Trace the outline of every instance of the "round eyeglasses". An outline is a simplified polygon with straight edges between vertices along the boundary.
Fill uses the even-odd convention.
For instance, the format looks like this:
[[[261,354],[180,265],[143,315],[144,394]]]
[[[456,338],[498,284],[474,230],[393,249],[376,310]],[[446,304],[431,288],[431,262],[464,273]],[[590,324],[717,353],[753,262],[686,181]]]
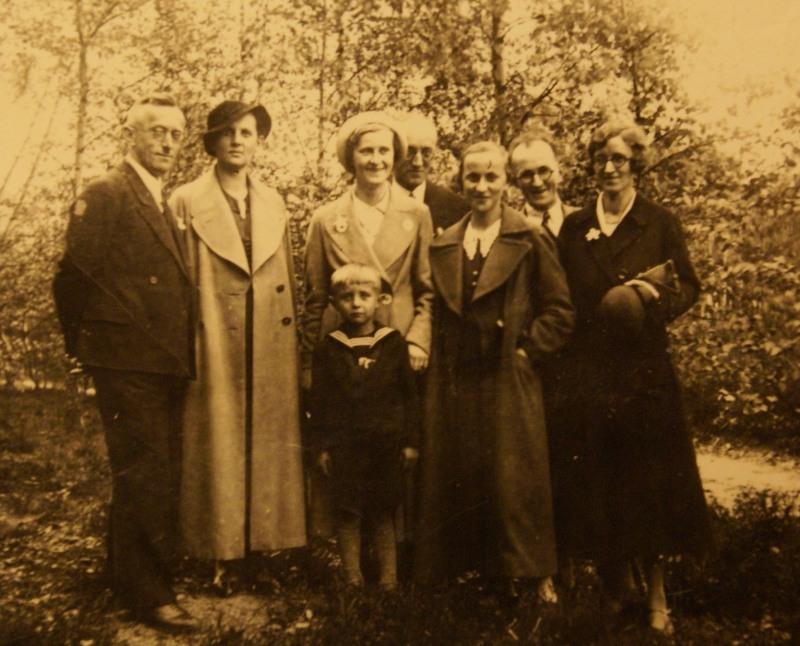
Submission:
[[[605,168],[609,160],[615,168],[619,169],[629,162],[631,158],[619,153],[615,153],[609,156],[601,154],[594,155],[593,164],[597,169]]]
[[[543,182],[547,182],[553,174],[553,169],[546,166],[541,166],[534,169],[527,169],[519,173],[516,178],[518,183],[525,184],[532,184],[536,176]]]
[[[169,137],[176,143],[181,143],[184,137],[184,132],[180,130],[170,130],[161,126],[157,126],[147,129],[156,140],[163,142]]]
[[[415,158],[418,153],[421,155],[422,159],[426,161],[430,159],[433,154],[433,148],[426,146],[421,147],[409,145],[407,148],[407,158],[411,159]]]

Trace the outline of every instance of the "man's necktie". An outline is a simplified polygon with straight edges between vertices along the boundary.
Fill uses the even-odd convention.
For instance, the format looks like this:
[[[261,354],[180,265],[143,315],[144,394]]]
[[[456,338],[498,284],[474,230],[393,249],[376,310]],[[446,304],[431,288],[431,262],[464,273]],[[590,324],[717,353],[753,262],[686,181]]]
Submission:
[[[550,219],[550,215],[548,210],[545,210],[542,214],[542,227],[546,229]]]

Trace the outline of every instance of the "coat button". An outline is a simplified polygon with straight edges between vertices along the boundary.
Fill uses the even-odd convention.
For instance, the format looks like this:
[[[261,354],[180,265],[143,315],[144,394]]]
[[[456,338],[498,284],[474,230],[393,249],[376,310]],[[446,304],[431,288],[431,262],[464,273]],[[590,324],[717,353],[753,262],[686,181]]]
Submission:
[[[292,321],[292,318],[287,316],[288,317],[284,317],[281,322],[282,322],[283,325],[286,326],[290,325]]]
[[[285,290],[285,286],[282,284],[280,284],[276,286],[276,289],[277,293],[281,293]]]
[[[151,275],[149,278],[149,283],[152,285],[156,285],[159,281],[158,282],[158,277],[154,275]]]

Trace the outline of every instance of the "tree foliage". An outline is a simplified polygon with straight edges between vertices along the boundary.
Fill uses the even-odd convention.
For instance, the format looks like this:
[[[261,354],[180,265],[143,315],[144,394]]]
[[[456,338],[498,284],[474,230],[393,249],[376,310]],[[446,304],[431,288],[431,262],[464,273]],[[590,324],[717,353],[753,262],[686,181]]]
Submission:
[[[753,166],[729,156],[722,143],[745,134],[703,127],[681,85],[680,69],[691,49],[663,4],[648,0],[234,0],[200,4],[182,0],[54,0],[46,4],[11,0],[3,5],[0,75],[20,106],[29,106],[19,149],[0,187],[0,278],[0,364],[7,384],[29,379],[37,386],[59,381],[61,349],[49,299],[49,283],[60,246],[69,201],[85,181],[101,173],[120,156],[119,131],[125,112],[137,95],[161,88],[176,93],[187,114],[190,137],[170,184],[191,180],[209,164],[200,141],[207,111],[225,97],[265,103],[272,115],[273,131],[257,159],[258,173],[282,192],[293,215],[291,232],[299,255],[310,210],[343,189],[347,181],[335,161],[332,140],[340,123],[357,111],[374,108],[418,109],[433,117],[440,132],[439,176],[446,182],[464,142],[487,136],[507,143],[527,122],[542,122],[554,131],[564,168],[566,201],[582,205],[592,198],[594,184],[586,172],[585,148],[590,131],[609,115],[628,114],[647,129],[652,139],[652,158],[640,186],[645,193],[669,206],[682,218],[705,288],[701,303],[674,328],[675,348],[695,419],[713,429],[796,429],[799,405],[797,327],[798,183],[796,130],[800,124],[800,94],[767,143],[780,152],[778,163]]]

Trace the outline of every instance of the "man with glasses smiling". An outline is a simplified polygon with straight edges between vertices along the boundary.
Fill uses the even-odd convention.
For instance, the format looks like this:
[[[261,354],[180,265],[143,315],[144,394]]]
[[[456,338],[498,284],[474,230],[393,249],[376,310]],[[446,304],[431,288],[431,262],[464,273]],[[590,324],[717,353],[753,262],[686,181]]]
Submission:
[[[531,126],[513,140],[509,148],[512,175],[516,184],[522,192],[526,201],[524,212],[534,222],[545,230],[553,240],[557,238],[565,217],[578,208],[562,204],[558,191],[561,180],[559,165],[554,152],[552,135],[541,126]]]
[[[141,100],[130,109],[123,131],[129,151],[122,165],[89,184],[72,206],[66,237],[66,250],[54,279],[54,296],[68,355],[79,361],[93,378],[108,451],[112,477],[112,497],[109,520],[107,569],[113,591],[135,618],[170,631],[196,629],[195,619],[177,603],[169,571],[176,545],[177,444],[179,437],[179,420],[186,384],[195,372],[193,345],[194,297],[179,226],[163,202],[162,181],[175,162],[184,135],[185,119],[173,98],[159,93]]]
[[[404,127],[408,143],[407,156],[396,163],[395,178],[398,184],[408,190],[413,198],[427,205],[431,213],[434,235],[438,235],[450,226],[458,222],[469,209],[467,202],[453,191],[428,181],[433,156],[437,148],[437,134],[435,126],[429,118],[418,112],[410,112],[398,118]]]

